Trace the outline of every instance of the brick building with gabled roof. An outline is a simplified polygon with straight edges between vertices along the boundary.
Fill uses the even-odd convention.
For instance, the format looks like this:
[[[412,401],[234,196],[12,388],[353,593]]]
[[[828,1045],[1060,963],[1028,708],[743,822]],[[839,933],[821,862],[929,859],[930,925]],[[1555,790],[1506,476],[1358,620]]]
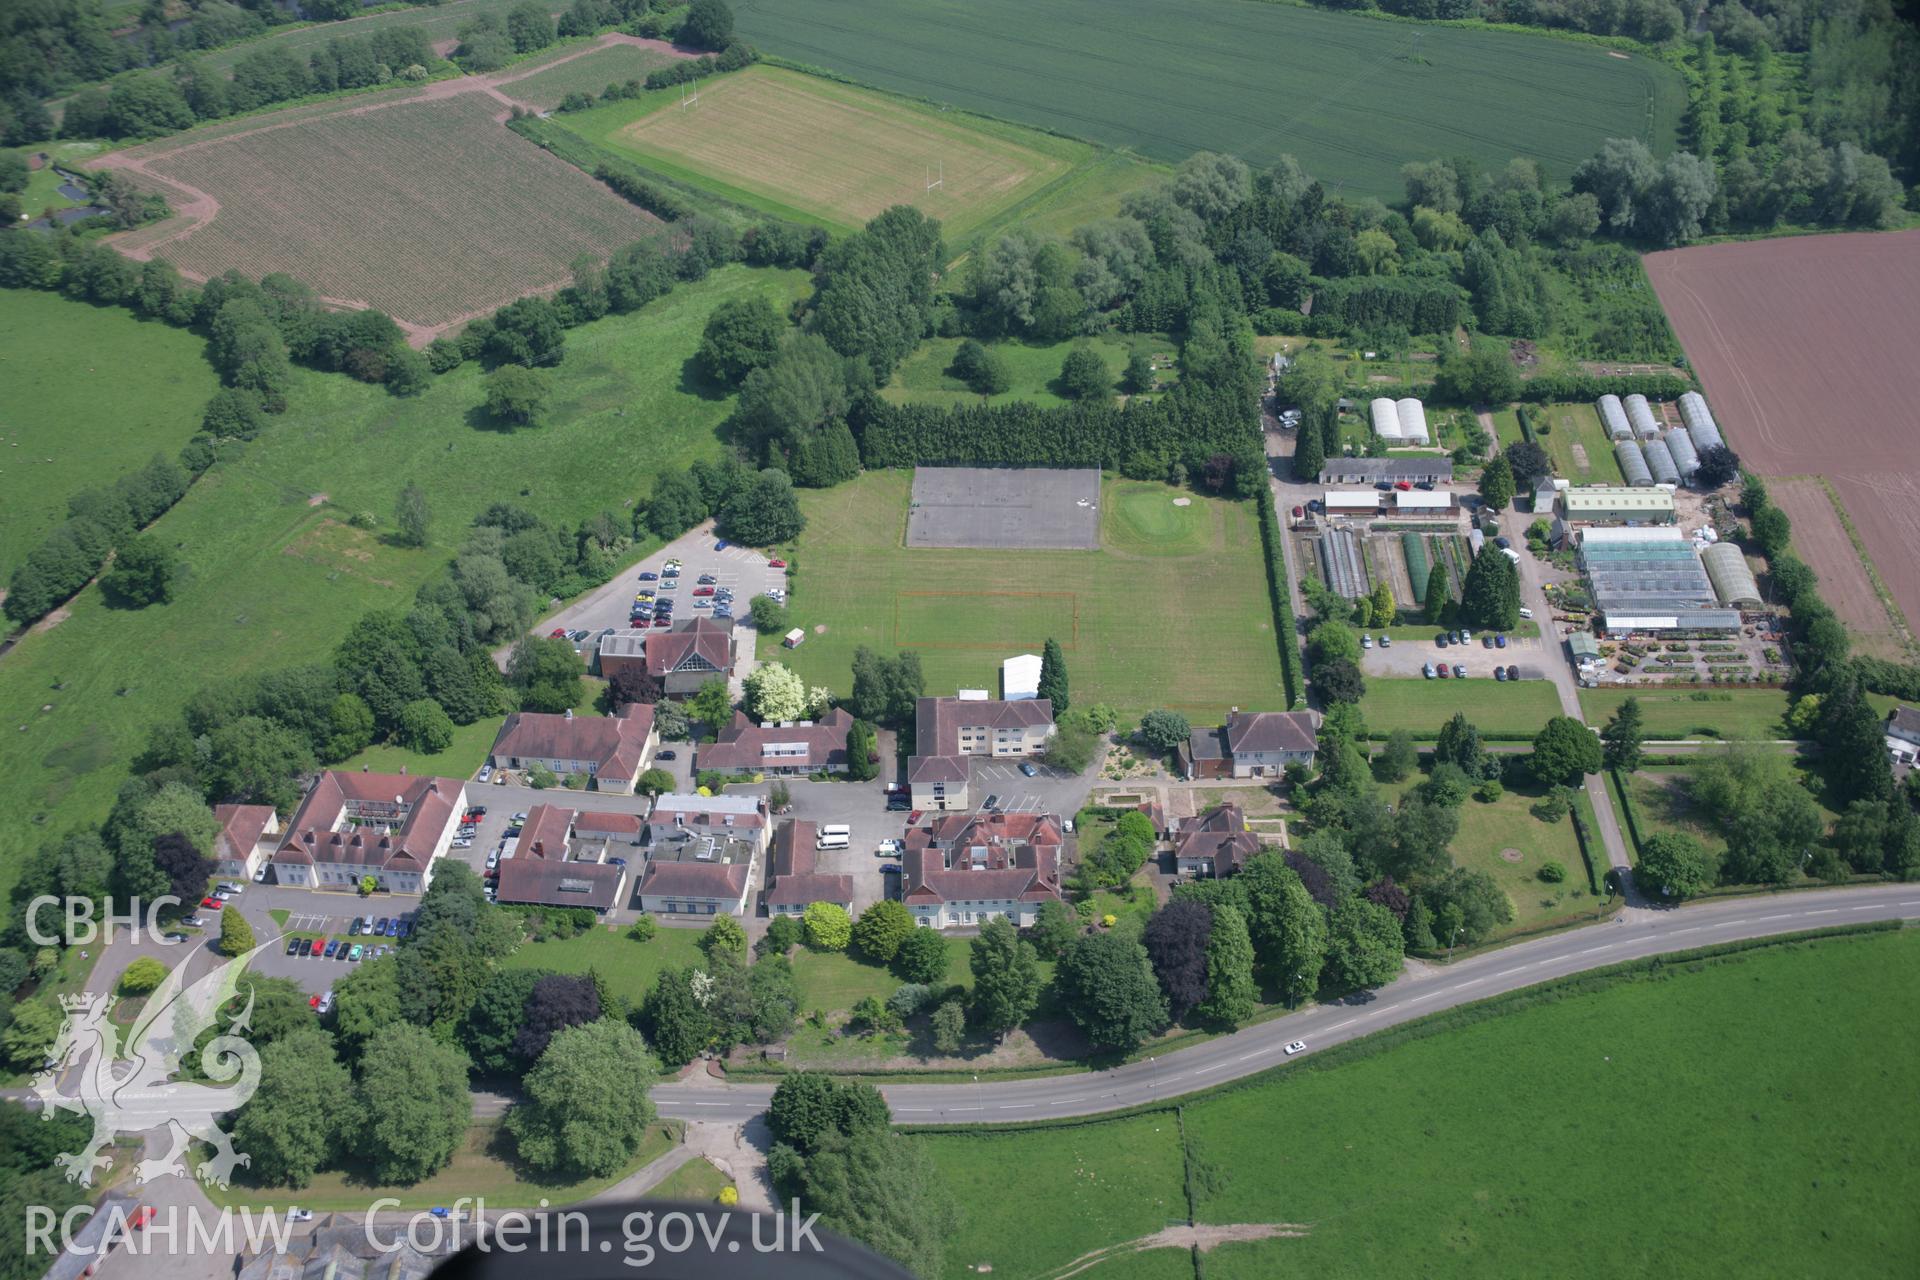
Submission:
[[[244,879],[251,878],[264,862],[271,859],[281,829],[277,813],[271,806],[248,804],[222,804],[214,807],[214,817],[220,824],[213,850],[217,876]]]
[[[466,804],[465,784],[450,778],[330,771],[322,773],[289,824],[271,860],[278,884],[323,888],[354,888],[369,874],[383,890],[400,893],[423,893],[431,879],[433,862],[446,853]]]
[[[601,913],[620,907],[627,880],[627,867],[603,859],[605,843],[596,839],[591,828],[578,840],[574,836],[592,815],[554,805],[541,804],[530,809],[511,857],[503,859],[498,867],[497,894],[500,903],[568,907],[584,906]],[[599,815],[607,817],[628,817],[632,815]]]
[[[763,898],[771,915],[799,915],[813,902],[822,901],[834,903],[851,912],[853,903],[853,881],[851,876],[820,873],[817,869],[817,824],[809,821],[790,820],[781,823],[775,832],[769,866],[769,884]]]
[[[569,711],[561,714],[518,712],[507,716],[489,754],[489,762],[496,768],[520,770],[543,767],[563,778],[571,774],[585,774],[595,790],[630,794],[658,744],[652,705],[631,702],[609,717],[581,717]]]
[[[1311,711],[1244,713],[1235,708],[1223,726],[1193,728],[1188,743],[1177,749],[1177,762],[1187,779],[1279,777],[1288,764],[1311,765],[1317,751],[1318,715]]]
[[[667,696],[683,698],[691,696],[705,683],[716,676],[723,678],[731,676],[737,654],[733,620],[699,617],[681,621],[664,631],[650,632],[645,642],[646,670],[660,681]]]
[[[1172,836],[1176,871],[1180,874],[1223,878],[1240,870],[1263,847],[1257,836],[1246,829],[1244,815],[1238,806],[1229,802],[1218,805],[1205,813],[1184,819],[1176,826]]]
[[[816,772],[845,773],[850,765],[846,745],[855,719],[844,709],[835,708],[815,721],[785,722],[756,725],[744,713],[736,712],[731,722],[719,731],[716,742],[698,750],[696,770],[735,774],[803,774]]]
[[[914,808],[926,810],[960,810],[968,807],[969,757],[1022,758],[1041,752],[1055,731],[1051,701],[1042,698],[1002,700],[947,697],[920,698],[916,710],[916,755],[908,760],[907,779]]]
[[[903,856],[902,899],[920,926],[943,929],[974,927],[996,917],[1005,917],[1020,927],[1034,924],[1041,902],[1060,898],[1059,863],[1064,838],[1059,818],[1049,814],[993,812],[931,815],[925,824],[907,831]]]

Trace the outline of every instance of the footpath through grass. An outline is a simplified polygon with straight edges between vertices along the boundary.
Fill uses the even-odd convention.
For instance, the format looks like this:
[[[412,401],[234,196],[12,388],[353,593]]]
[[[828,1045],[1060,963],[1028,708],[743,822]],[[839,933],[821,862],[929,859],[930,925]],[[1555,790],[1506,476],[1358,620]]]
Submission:
[[[478,420],[481,370],[469,365],[441,377],[420,397],[403,400],[337,375],[297,372],[289,409],[234,462],[219,465],[155,525],[155,535],[177,545],[190,574],[174,602],[134,612],[107,609],[94,588],[80,595],[68,620],[19,644],[0,664],[0,792],[0,892],[12,886],[21,857],[44,838],[102,818],[149,730],[207,682],[326,658],[348,627],[370,608],[408,606],[417,587],[451,558],[472,518],[492,502],[516,502],[559,526],[605,510],[625,520],[628,500],[646,496],[655,474],[720,452],[716,431],[730,407],[688,371],[708,314],[725,299],[763,292],[783,308],[806,290],[806,274],[731,267],[629,316],[610,317],[570,332],[548,425],[514,432]],[[388,529],[398,491],[411,479],[424,489],[433,516],[429,547],[409,550],[347,523],[354,512],[369,511]],[[78,303],[34,295],[80,319],[85,332],[123,317]],[[37,402],[9,400],[8,411],[51,417]],[[190,396],[196,421],[205,387]]]
[[[1313,1056],[1249,1085],[1194,1098],[1183,1114],[1198,1218],[1204,1223],[1298,1224],[1299,1237],[1224,1246],[1205,1259],[1208,1279],[1285,1275],[1466,1277],[1583,1273],[1904,1276],[1920,1243],[1920,1219],[1904,1210],[1920,1192],[1920,1167],[1911,1156],[1920,1110],[1908,1068],[1920,1050],[1920,933],[1908,931],[1782,945],[1695,964],[1463,1023],[1368,1055],[1364,1043],[1317,1068]],[[949,1278],[982,1261],[1009,1277],[1043,1276],[1089,1250],[1147,1235],[1184,1214],[1183,1171],[1172,1114],[1068,1127],[922,1137],[961,1204],[975,1205],[946,1254]],[[1044,1195],[997,1195],[1010,1169],[1030,1173]]]
[[[957,687],[999,688],[999,662],[1019,652],[1038,652],[1050,634],[1061,641],[1076,703],[1109,702],[1125,717],[1168,706],[1202,723],[1216,723],[1230,706],[1280,708],[1284,703],[1253,510],[1248,504],[1223,502],[1161,485],[1108,478],[1102,489],[1102,550],[1097,552],[905,548],[904,537],[911,471],[873,472],[831,490],[801,492],[808,527],[791,554],[794,623],[809,632],[805,643],[784,657],[805,679],[843,693],[850,687],[852,652],[862,644],[888,654],[926,636],[928,628],[918,624],[904,636],[896,631],[896,602],[926,591],[949,592],[941,645],[920,650],[928,694],[951,694]],[[1012,634],[997,611],[996,594],[1043,593],[1057,603],[1051,613],[1022,610],[1032,634]]]
[[[91,306],[38,290],[0,289],[0,468],[0,586],[50,529],[66,518],[68,498],[81,489],[106,485],[146,464],[157,451],[172,460],[199,428],[202,409],[220,384],[204,353],[205,341],[192,333],[136,318],[124,308]]]

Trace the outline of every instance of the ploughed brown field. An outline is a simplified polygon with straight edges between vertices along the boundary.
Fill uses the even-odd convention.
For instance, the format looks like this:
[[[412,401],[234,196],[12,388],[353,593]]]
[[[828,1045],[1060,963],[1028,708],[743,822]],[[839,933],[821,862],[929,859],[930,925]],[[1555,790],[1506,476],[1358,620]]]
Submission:
[[[1644,261],[1651,281],[1701,380],[1718,424],[1745,464],[1765,477],[1821,473],[1829,478],[1907,619],[1920,617],[1920,415],[1916,413],[1913,374],[1920,323],[1920,231],[1801,237],[1706,246],[1649,254]],[[1835,598],[1839,588],[1823,573],[1826,594],[1841,616],[1865,615],[1872,606]],[[1796,528],[1796,539],[1845,537],[1835,523],[1822,531]],[[1833,548],[1807,555],[1811,563],[1836,563],[1844,550]]]

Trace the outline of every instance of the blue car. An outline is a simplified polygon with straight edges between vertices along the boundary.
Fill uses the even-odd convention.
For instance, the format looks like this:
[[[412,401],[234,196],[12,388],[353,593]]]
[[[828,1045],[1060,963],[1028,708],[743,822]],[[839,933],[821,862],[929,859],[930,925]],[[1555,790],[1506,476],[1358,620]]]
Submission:
[[[1507,637],[1503,634],[1495,636],[1495,647],[1504,649],[1507,645]]]
[[[397,918],[388,922],[385,932],[385,936],[391,938],[398,937],[401,923]]]
[[[886,863],[879,866],[879,872],[884,875],[896,875],[902,873],[902,868],[900,864],[894,863]]]
[[[727,550],[730,544],[725,540],[718,540],[715,544],[715,551],[722,551]]]
[[[647,582],[658,581],[659,577],[658,573],[650,571],[639,573],[638,578],[639,581]]]

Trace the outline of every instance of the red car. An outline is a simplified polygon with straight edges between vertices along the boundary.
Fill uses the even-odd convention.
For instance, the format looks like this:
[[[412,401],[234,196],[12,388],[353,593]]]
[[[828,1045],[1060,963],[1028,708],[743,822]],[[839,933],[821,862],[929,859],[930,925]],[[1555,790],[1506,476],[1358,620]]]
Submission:
[[[778,569],[786,569],[787,563],[782,559],[775,558],[768,561],[768,567]]]
[[[317,1009],[321,1000],[320,994],[315,994],[310,997],[310,1009]]]
[[[696,597],[712,597],[715,593],[715,587],[707,586],[709,587],[698,587],[691,594]]]
[[[655,618],[652,625],[656,628],[665,628],[671,626],[671,618],[664,616],[660,616]]]
[[[555,628],[549,634],[549,638],[566,639],[569,634],[566,628]]]
[[[225,904],[223,900],[210,896],[203,898],[201,905],[204,908],[217,911],[223,909]]]

